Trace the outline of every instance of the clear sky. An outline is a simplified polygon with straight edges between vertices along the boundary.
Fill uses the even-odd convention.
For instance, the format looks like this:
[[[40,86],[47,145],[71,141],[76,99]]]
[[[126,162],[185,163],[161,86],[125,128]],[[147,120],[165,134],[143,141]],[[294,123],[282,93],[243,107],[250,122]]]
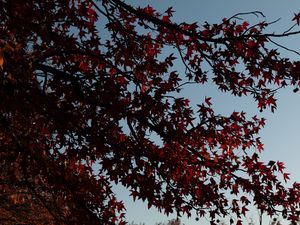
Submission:
[[[238,98],[217,91],[215,87],[208,85],[195,90],[188,90],[183,93],[192,99],[192,103],[198,102],[202,102],[205,96],[212,96],[214,107],[217,112],[227,114],[236,111],[245,111],[250,116],[257,114],[267,119],[267,124],[261,132],[261,136],[266,150],[262,154],[262,158],[266,160],[277,160],[285,162],[288,172],[291,173],[291,181],[300,181],[300,141],[300,92],[295,94],[288,88],[280,91],[277,95],[278,103],[278,108],[274,114],[267,111],[262,114],[256,109],[256,103],[250,98]],[[263,12],[268,22],[281,18],[281,20],[272,26],[271,30],[279,33],[292,24],[293,13],[300,12],[300,0],[254,0],[250,1],[242,0],[173,0],[166,1],[160,0],[150,0],[146,1],[136,0],[128,0],[127,2],[136,5],[146,5],[148,4],[161,11],[172,5],[175,10],[174,19],[178,22],[198,22],[202,24],[206,21],[209,23],[216,23],[225,17],[229,17],[240,12],[259,11]],[[127,221],[143,222],[147,225],[153,225],[157,222],[169,220],[169,219],[152,208],[148,210],[147,205],[139,201],[134,202],[130,199],[128,191],[118,186],[115,188],[118,198],[123,200],[127,209]],[[300,34],[298,37],[288,38],[278,41],[296,50],[300,51]],[[205,219],[197,222],[193,219],[182,218],[182,220],[186,225],[209,224]],[[286,56],[291,57],[296,60],[300,60],[300,56],[284,51],[281,52]],[[257,212],[253,211],[249,215],[255,219]],[[267,219],[264,223],[268,224]]]

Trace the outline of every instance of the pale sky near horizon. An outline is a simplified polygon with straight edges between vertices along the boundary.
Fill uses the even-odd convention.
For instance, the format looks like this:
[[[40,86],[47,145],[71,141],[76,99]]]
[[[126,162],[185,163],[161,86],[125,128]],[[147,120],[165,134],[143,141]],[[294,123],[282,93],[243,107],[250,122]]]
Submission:
[[[236,98],[228,94],[220,93],[210,86],[191,91],[189,90],[184,93],[194,101],[202,102],[204,96],[211,96],[214,104],[215,109],[222,113],[230,113],[234,111],[244,111],[250,116],[256,114],[267,119],[267,124],[260,134],[266,150],[262,154],[262,158],[267,161],[269,160],[282,161],[286,164],[287,170],[291,175],[291,181],[296,181],[300,182],[300,115],[300,92],[294,94],[291,88],[280,90],[276,97],[278,100],[278,109],[272,114],[268,110],[261,115],[256,108],[256,104],[252,98]],[[292,20],[294,13],[300,12],[300,1],[294,0],[254,0],[250,1],[242,0],[228,0],[224,1],[216,0],[171,0],[167,1],[157,0],[140,1],[138,0],[128,0],[127,2],[136,5],[143,4],[143,6],[148,4],[162,12],[172,5],[175,11],[174,16],[175,21],[180,22],[199,22],[200,25],[206,21],[209,23],[216,23],[225,17],[229,17],[240,12],[259,11],[263,12],[269,22],[281,18],[278,22],[270,27],[270,31],[274,31],[278,33],[285,30],[287,26],[293,24]],[[114,188],[118,198],[124,200],[127,211],[126,217],[129,222],[134,221],[137,223],[143,222],[147,225],[153,225],[157,222],[166,221],[169,219],[152,208],[148,211],[147,204],[138,201],[133,202],[124,188],[118,186]],[[278,41],[296,50],[300,51],[300,34],[299,36]],[[182,218],[182,222],[188,225],[194,225],[199,224],[207,225],[210,223],[204,219],[197,222],[193,219]],[[300,60],[300,56],[285,51],[281,51],[285,56],[290,57],[296,60]],[[257,216],[257,212],[253,211],[249,215],[254,218]],[[269,224],[266,219],[265,224]]]

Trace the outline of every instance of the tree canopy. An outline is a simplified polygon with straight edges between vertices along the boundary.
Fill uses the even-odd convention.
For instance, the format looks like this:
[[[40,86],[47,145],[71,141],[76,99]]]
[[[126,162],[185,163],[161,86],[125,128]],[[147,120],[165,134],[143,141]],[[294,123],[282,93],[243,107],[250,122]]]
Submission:
[[[265,29],[273,24],[264,20],[260,12],[250,12],[263,20],[255,24],[239,19],[243,13],[224,19],[217,24],[202,23],[176,23],[172,21],[173,11],[170,7],[164,12],[158,12],[151,6],[137,7],[120,0],[64,0],[35,1],[31,0],[0,0],[0,165],[0,193],[11,193],[10,199],[19,199],[20,190],[24,190],[33,197],[25,198],[28,204],[37,204],[45,209],[53,221],[59,224],[125,224],[124,204],[115,197],[112,188],[112,183],[120,183],[129,189],[133,198],[140,198],[167,214],[176,212],[178,216],[194,212],[200,217],[208,215],[214,225],[217,216],[227,216],[237,218],[234,222],[241,225],[239,218],[247,214],[249,204],[254,204],[258,209],[271,215],[278,213],[286,214],[289,220],[296,221],[299,215],[300,185],[295,183],[288,189],[281,181],[289,179],[282,162],[263,162],[259,157],[263,147],[258,133],[265,124],[265,119],[255,116],[249,119],[245,112],[234,112],[230,115],[221,115],[214,112],[210,96],[193,108],[188,97],[179,95],[191,83],[200,89],[206,82],[213,82],[219,90],[237,96],[251,96],[260,110],[276,110],[275,92],[281,87],[293,86],[296,93],[300,84],[300,62],[282,57],[277,48],[285,48],[276,43],[274,38],[299,34],[300,14],[295,14],[291,26],[281,33],[267,33]],[[176,71],[173,64],[181,61],[184,72]],[[276,48],[269,47],[272,42]]]

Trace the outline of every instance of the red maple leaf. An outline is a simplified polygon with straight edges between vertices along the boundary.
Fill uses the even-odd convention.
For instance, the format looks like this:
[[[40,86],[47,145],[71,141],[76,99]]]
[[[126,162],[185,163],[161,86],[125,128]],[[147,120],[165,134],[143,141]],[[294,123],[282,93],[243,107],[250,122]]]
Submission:
[[[300,13],[294,13],[294,16],[292,20],[293,22],[295,20],[298,26],[299,24],[300,26]]]
[[[285,182],[286,182],[290,179],[289,175],[291,174],[287,173],[283,173],[283,177]]]

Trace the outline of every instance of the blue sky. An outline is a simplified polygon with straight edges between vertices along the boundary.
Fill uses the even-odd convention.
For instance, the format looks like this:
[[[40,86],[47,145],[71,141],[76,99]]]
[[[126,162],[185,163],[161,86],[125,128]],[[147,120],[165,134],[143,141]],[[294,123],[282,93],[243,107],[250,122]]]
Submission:
[[[291,173],[291,181],[300,181],[300,173],[298,172],[300,168],[300,101],[300,93],[293,93],[291,88],[287,88],[279,91],[277,95],[278,103],[278,108],[273,114],[267,111],[262,114],[256,109],[256,103],[250,98],[239,98],[218,92],[212,85],[207,85],[195,90],[188,89],[183,93],[192,99],[192,103],[202,102],[205,96],[212,96],[214,107],[218,112],[227,114],[236,111],[245,111],[250,116],[257,114],[267,119],[267,123],[265,127],[261,132],[261,137],[266,150],[262,153],[262,158],[266,160],[277,160],[285,162],[288,172]],[[171,0],[167,1],[157,0],[150,0],[146,1],[136,0],[128,0],[127,2],[136,5],[145,5],[149,4],[158,10],[163,11],[171,5],[175,9],[174,20],[178,22],[199,22],[200,25],[206,21],[209,23],[216,23],[225,17],[229,17],[240,12],[259,11],[263,12],[268,22],[280,18],[282,19],[271,27],[270,31],[278,32],[283,31],[291,24],[294,13],[300,12],[300,1],[296,0],[254,0],[250,1],[242,0],[212,0],[208,1],[200,0]],[[159,213],[153,208],[148,211],[147,204],[138,201],[133,203],[129,196],[129,192],[118,186],[115,188],[118,198],[123,200],[127,209],[127,221],[144,222],[148,225],[153,225],[157,222],[169,220],[165,216]],[[300,51],[300,36],[279,40],[277,41],[299,51]],[[182,220],[186,225],[209,224],[205,219],[197,222],[193,219],[182,218]],[[285,51],[281,51],[285,56],[290,57],[296,60],[300,60],[300,56]],[[255,219],[257,212],[253,211],[249,215]]]

